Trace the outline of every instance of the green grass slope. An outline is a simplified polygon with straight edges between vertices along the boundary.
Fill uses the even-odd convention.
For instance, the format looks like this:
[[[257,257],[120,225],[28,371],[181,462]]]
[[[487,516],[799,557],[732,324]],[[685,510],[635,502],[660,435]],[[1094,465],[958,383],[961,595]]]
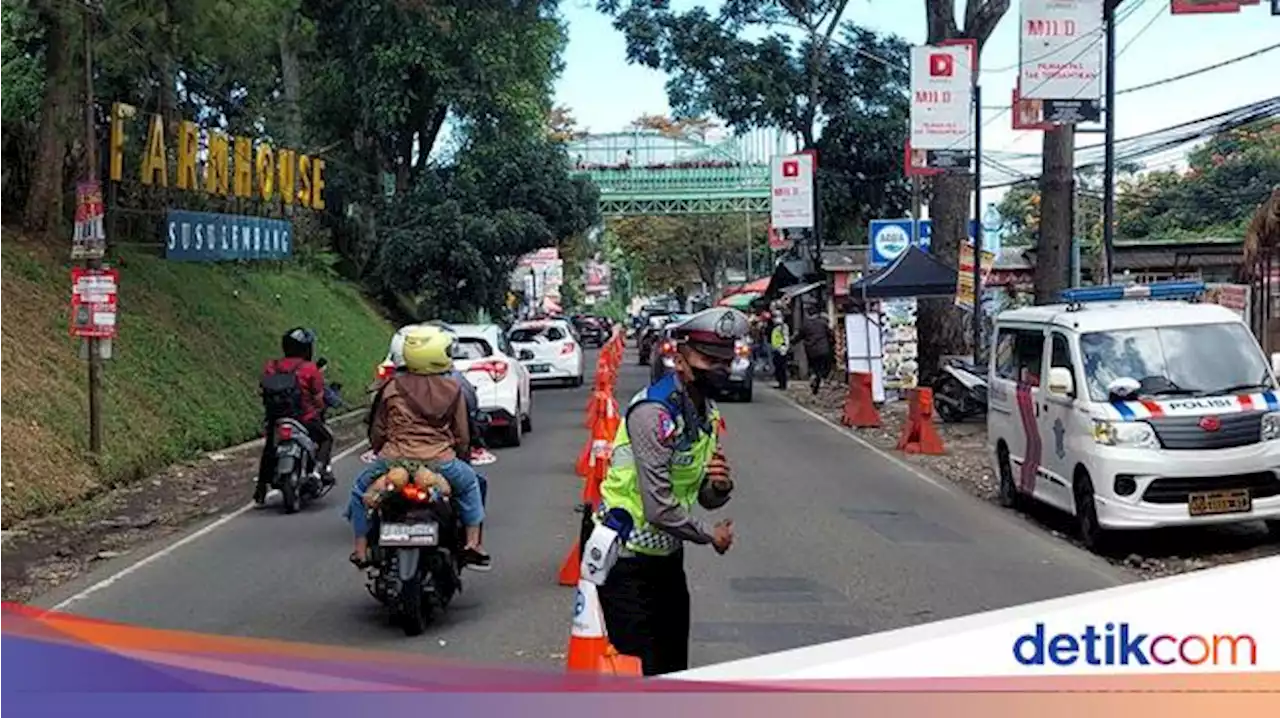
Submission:
[[[104,371],[104,456],[99,468],[88,462],[87,367],[78,354],[78,340],[69,337],[70,266],[65,248],[37,244],[7,230],[3,233],[2,369],[2,512],[4,525],[65,506],[76,499],[143,476],[154,469],[197,454],[256,438],[261,415],[256,383],[264,361],[278,353],[279,335],[294,324],[312,327],[319,335],[319,354],[329,358],[328,380],[342,382],[348,402],[360,402],[374,366],[384,356],[392,327],[352,285],[296,267],[177,263],[141,253],[114,253],[110,262],[120,270],[120,333]]]

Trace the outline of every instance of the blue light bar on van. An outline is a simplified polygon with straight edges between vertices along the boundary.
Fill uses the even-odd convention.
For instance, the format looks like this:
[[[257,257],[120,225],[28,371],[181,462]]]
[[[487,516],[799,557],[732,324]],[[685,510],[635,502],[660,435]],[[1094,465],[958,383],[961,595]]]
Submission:
[[[1203,295],[1206,290],[1205,283],[1196,281],[1184,281],[1182,282],[1160,282],[1138,285],[1113,285],[1077,288],[1065,290],[1059,295],[1062,301],[1069,304],[1140,299],[1189,299]]]

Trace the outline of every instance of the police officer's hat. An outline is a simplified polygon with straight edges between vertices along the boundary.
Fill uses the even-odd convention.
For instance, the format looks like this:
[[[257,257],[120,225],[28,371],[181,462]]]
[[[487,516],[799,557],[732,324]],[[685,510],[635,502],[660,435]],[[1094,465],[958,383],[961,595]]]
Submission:
[[[695,350],[710,357],[730,361],[734,356],[736,342],[749,336],[749,321],[745,314],[735,309],[719,307],[699,312],[671,327],[671,336],[676,342],[688,345]]]

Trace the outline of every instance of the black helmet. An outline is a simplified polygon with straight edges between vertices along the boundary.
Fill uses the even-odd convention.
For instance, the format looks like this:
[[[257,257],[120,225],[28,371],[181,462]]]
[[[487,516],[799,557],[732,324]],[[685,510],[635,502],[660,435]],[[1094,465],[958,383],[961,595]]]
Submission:
[[[735,309],[719,307],[704,310],[670,327],[671,337],[679,344],[685,344],[696,351],[709,357],[726,361],[734,359],[736,343],[749,335],[749,322],[745,314]]]
[[[281,345],[284,356],[290,358],[300,358],[308,361],[312,359],[316,337],[312,331],[303,327],[296,327],[283,334]]]

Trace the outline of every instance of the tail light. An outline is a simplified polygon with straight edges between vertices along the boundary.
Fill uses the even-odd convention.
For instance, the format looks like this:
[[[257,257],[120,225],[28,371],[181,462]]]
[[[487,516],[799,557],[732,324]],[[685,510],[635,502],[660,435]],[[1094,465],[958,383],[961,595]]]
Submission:
[[[376,379],[380,381],[387,379],[394,373],[394,365],[389,363],[382,363],[376,370]]]
[[[499,360],[492,360],[482,362],[472,365],[468,372],[482,371],[489,374],[492,380],[496,383],[502,382],[507,376],[509,369],[507,362]]]
[[[423,490],[412,484],[406,484],[402,490],[402,494],[408,499],[416,501],[423,501],[427,500],[429,496],[428,492]]]
[[[675,343],[670,340],[663,340],[660,346],[660,352],[664,355],[670,355],[675,353]]]
[[[750,352],[750,347],[748,343],[744,341],[738,341],[735,345],[735,354],[741,358],[745,358],[749,356]]]
[[[276,429],[276,437],[278,441],[288,441],[292,439],[293,435],[293,427],[288,424],[281,424]]]
[[[575,351],[576,345],[572,342],[568,342],[564,344],[561,350],[561,355],[566,356],[571,354]]]

